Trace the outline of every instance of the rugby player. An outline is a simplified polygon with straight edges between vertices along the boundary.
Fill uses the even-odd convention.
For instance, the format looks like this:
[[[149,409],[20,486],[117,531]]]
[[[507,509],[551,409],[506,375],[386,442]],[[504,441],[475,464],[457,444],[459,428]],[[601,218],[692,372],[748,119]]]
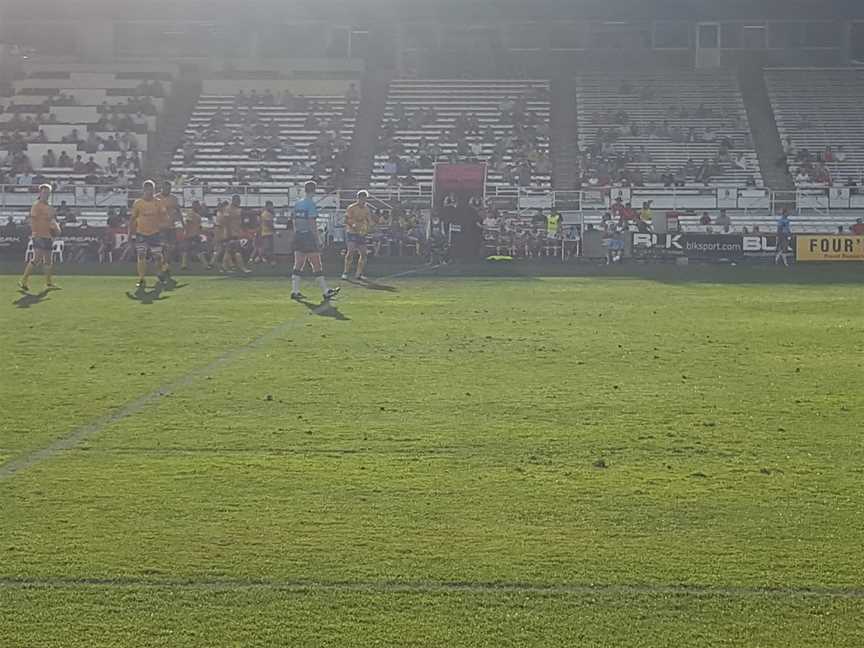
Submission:
[[[345,221],[347,250],[346,251],[342,279],[348,280],[355,254],[358,256],[355,278],[359,280],[365,280],[364,270],[366,266],[368,242],[367,237],[371,229],[372,223],[371,213],[367,204],[368,192],[360,190],[357,194],[357,200],[347,208]]]
[[[51,189],[50,185],[44,184],[39,187],[38,198],[31,208],[30,217],[31,236],[33,247],[33,259],[27,263],[22,277],[18,286],[25,292],[29,291],[29,280],[36,266],[41,266],[44,272],[46,288],[58,288],[53,282],[53,268],[52,253],[55,236],[59,236],[61,232],[60,226],[57,222],[55,209],[49,204]]]
[[[157,270],[160,282],[164,281],[162,270],[164,266],[163,255],[163,234],[165,227],[164,203],[155,197],[155,184],[152,180],[148,180],[143,183],[143,195],[133,203],[132,211],[128,231],[130,240],[134,245],[137,257],[137,270],[138,280],[137,287],[140,291],[146,288],[146,276],[148,268],[148,260],[152,260]]]

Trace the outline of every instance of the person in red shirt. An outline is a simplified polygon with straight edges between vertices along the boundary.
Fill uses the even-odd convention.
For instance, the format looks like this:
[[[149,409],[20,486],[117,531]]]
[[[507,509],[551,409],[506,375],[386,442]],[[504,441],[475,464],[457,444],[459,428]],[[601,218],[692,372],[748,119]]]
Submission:
[[[864,235],[864,219],[858,218],[855,224],[851,226],[851,230],[852,234],[857,235]]]
[[[611,214],[613,218],[619,222],[621,222],[623,218],[626,211],[626,208],[623,202],[623,198],[619,195],[611,207]]]

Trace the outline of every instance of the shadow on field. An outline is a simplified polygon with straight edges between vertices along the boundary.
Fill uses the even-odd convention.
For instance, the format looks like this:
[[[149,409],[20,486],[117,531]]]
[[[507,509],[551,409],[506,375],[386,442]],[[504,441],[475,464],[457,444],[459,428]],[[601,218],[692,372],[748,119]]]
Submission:
[[[163,301],[169,298],[161,294],[166,290],[161,284],[157,284],[152,290],[148,291],[145,289],[137,289],[134,293],[130,292],[126,292],[127,297],[144,305],[151,305],[158,301]]]
[[[166,282],[161,285],[162,292],[172,292],[177,290],[181,290],[189,285],[189,283],[185,283],[181,284],[172,278]]]
[[[322,317],[327,317],[341,321],[350,321],[350,319],[340,311],[330,302],[326,301],[316,304],[304,298],[296,300],[296,301],[304,306],[309,310],[311,314]]]
[[[365,279],[366,280],[351,279],[345,280],[349,284],[369,290],[387,292],[395,293],[399,291],[396,287],[379,283],[373,280]]]
[[[47,297],[51,290],[49,289],[45,289],[38,293],[23,293],[21,297],[13,302],[13,305],[19,308],[26,309],[44,302],[47,301]]]
[[[736,265],[713,263],[694,263],[684,266],[677,266],[672,263],[643,263],[631,260],[612,266],[585,261],[564,263],[541,259],[529,262],[517,261],[510,264],[499,264],[463,263],[444,266],[433,274],[438,277],[493,278],[529,281],[545,277],[565,277],[654,281],[666,284],[697,284],[701,283],[753,285],[829,285],[864,284],[864,263],[848,262],[841,264],[832,263],[820,264],[794,264],[788,268],[767,263],[740,263]],[[418,277],[434,275],[417,273]]]

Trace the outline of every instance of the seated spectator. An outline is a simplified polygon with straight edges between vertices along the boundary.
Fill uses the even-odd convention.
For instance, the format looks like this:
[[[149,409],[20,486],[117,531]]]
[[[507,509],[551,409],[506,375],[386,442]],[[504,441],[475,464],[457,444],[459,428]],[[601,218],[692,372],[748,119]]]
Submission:
[[[73,167],[73,163],[72,159],[68,156],[67,151],[63,150],[60,155],[56,162],[57,167],[65,168],[69,168]]]
[[[864,235],[864,219],[858,218],[855,223],[851,228],[851,233],[855,235]]]
[[[839,163],[844,163],[847,158],[845,150],[843,145],[840,145],[834,155],[835,160]]]
[[[98,171],[101,170],[101,166],[95,162],[94,156],[90,156],[88,160],[84,166],[85,173],[90,174],[94,174]]]
[[[81,155],[77,155],[75,161],[73,165],[73,173],[78,174],[84,174],[86,171],[86,166],[83,160]]]
[[[702,215],[699,222],[701,226],[710,226],[712,223],[711,217],[707,211],[705,211]]]
[[[98,152],[100,149],[100,140],[92,130],[88,135],[87,139],[84,145],[84,149],[86,153],[91,154]]]
[[[53,150],[54,149],[48,149],[42,157],[42,166],[51,168],[57,166],[57,159]]]
[[[721,209],[719,215],[716,220],[716,225],[721,228],[724,233],[730,233],[732,228],[732,223],[730,217],[725,209]]]

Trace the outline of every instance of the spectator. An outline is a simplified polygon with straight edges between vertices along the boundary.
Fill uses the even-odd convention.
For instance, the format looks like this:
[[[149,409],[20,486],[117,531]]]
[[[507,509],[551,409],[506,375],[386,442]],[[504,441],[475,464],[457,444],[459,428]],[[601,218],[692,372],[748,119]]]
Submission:
[[[72,168],[74,174],[84,174],[86,171],[86,166],[83,160],[81,155],[77,155],[74,163]]]
[[[837,151],[834,155],[835,160],[839,163],[846,163],[847,156],[843,145],[840,145],[837,150]]]
[[[652,201],[645,201],[641,210],[639,214],[639,220],[650,228],[653,221],[653,213],[651,207]]]
[[[732,228],[732,223],[730,218],[728,215],[727,210],[721,209],[719,215],[716,220],[716,225],[722,229],[723,233],[730,233]]]
[[[706,210],[701,217],[699,222],[701,226],[710,226],[712,223],[709,213]]]
[[[57,159],[54,153],[53,149],[48,149],[42,157],[42,167],[52,168],[57,166]]]
[[[57,160],[56,166],[63,168],[69,168],[73,167],[73,163],[72,159],[68,155],[64,149]]]
[[[864,218],[857,218],[855,224],[851,226],[851,233],[855,235],[864,235]]]
[[[84,171],[88,174],[94,174],[102,168],[97,164],[93,156],[90,156],[87,162],[84,166]]]

